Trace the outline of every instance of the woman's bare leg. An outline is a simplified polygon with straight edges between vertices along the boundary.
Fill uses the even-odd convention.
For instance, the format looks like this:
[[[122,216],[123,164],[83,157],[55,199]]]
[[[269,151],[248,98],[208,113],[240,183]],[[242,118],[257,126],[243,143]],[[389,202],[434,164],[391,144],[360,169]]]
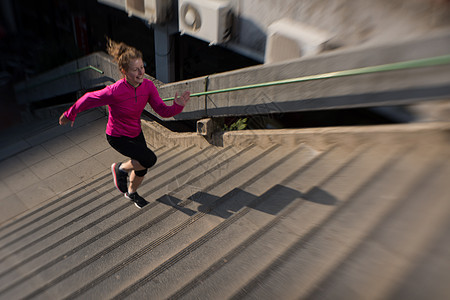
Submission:
[[[128,161],[121,164],[120,169],[126,171],[126,172],[130,172],[133,170],[137,171],[146,169],[137,161],[132,159]]]
[[[133,170],[130,174],[130,183],[128,189],[128,193],[130,194],[136,192],[136,191],[143,181],[144,177],[145,176],[137,176]]]
[[[120,168],[130,174],[130,181],[128,189],[128,193],[134,193],[141,184],[144,178],[143,176],[137,176],[134,171],[138,171],[146,169],[146,168],[141,165],[138,161],[134,160],[130,160],[126,162],[121,164]]]

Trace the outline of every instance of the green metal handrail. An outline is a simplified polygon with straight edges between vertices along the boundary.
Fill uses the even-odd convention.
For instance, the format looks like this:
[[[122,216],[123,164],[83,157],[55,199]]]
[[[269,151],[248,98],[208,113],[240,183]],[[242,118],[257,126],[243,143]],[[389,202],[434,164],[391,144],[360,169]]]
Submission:
[[[422,59],[412,60],[401,62],[365,67],[346,70],[299,77],[295,78],[281,80],[235,87],[221,89],[196,93],[191,94],[191,97],[195,97],[214,94],[236,91],[264,87],[295,83],[315,80],[335,78],[382,72],[401,70],[450,64],[450,54],[446,55]],[[163,101],[167,101],[174,100],[174,97],[163,98]]]
[[[50,82],[55,81],[62,78],[88,70],[93,70],[101,74],[105,74],[103,73],[105,72],[91,65],[89,65],[84,67],[83,67],[67,73],[63,75],[58,76],[38,83],[27,86],[27,85],[23,87],[18,89],[18,91],[26,90],[29,89],[42,85],[46,84]]]
[[[91,65],[88,65],[88,66],[81,68],[78,69],[73,72],[74,73],[78,73],[83,71],[88,70],[90,69],[95,71],[101,74],[105,74],[103,73],[105,72]]]

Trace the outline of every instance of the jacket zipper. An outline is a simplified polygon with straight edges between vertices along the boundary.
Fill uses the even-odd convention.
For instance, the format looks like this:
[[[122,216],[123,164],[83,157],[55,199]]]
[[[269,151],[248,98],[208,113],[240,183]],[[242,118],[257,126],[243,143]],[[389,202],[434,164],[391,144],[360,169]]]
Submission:
[[[135,87],[132,85],[127,81],[126,81],[133,89],[134,87],[135,97],[135,103],[137,103],[137,87]]]

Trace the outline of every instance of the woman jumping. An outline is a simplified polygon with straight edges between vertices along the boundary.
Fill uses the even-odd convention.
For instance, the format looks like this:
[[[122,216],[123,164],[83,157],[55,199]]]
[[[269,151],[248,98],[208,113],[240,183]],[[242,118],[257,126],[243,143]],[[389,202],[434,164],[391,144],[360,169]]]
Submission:
[[[72,127],[77,113],[96,107],[108,105],[109,109],[109,116],[106,131],[106,137],[109,144],[117,151],[130,159],[123,163],[113,163],[111,167],[115,186],[121,192],[140,209],[149,203],[136,192],[141,184],[148,169],[156,163],[157,158],[153,151],[148,148],[141,128],[141,115],[147,103],[162,117],[171,117],[181,112],[190,98],[190,91],[185,91],[180,98],[176,92],[173,106],[167,106],[162,100],[153,82],[144,77],[145,70],[141,51],[122,43],[117,43],[109,40],[107,50],[117,63],[124,78],[109,86],[97,91],[87,93],[76,101],[71,107],[60,116],[59,124],[64,125],[71,122]]]

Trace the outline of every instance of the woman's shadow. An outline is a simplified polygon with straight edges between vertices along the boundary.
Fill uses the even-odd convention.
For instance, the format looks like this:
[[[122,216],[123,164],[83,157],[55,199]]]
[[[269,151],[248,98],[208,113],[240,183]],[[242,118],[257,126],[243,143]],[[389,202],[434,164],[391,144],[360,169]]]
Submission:
[[[191,196],[187,200],[183,200],[168,194],[160,197],[157,201],[172,207],[190,216],[192,216],[198,212],[216,215],[224,219],[228,218],[243,208],[247,206],[253,209],[259,210],[272,215],[276,215],[284,208],[296,199],[300,199],[321,205],[336,205],[338,201],[335,197],[326,191],[316,186],[311,188],[305,195],[297,190],[281,185],[276,185],[260,196],[257,196],[239,188],[235,188],[224,196],[220,197],[204,192],[197,192]],[[199,204],[196,211],[187,207],[193,201]]]

